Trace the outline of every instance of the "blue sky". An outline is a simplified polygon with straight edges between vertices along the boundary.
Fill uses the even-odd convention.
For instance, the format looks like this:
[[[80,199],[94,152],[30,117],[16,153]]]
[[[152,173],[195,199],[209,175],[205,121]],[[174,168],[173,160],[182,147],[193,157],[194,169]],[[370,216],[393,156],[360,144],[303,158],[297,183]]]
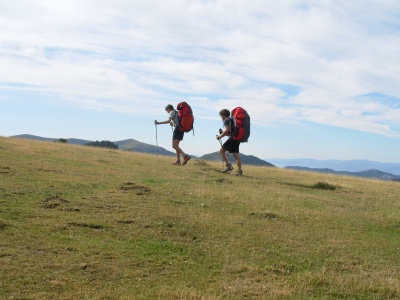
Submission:
[[[223,108],[244,107],[251,115],[252,130],[249,142],[241,145],[241,152],[265,158],[365,159],[383,162],[400,162],[400,2],[393,0],[380,1],[362,0],[345,1],[301,0],[274,1],[270,0],[146,0],[57,0],[5,0],[0,2],[0,135],[7,136],[27,133],[46,137],[117,141],[130,138],[156,145],[155,120],[166,120],[165,106],[183,101],[190,103],[195,113],[195,136],[187,133],[181,145],[187,153],[198,155],[218,151],[219,145],[214,136],[222,125],[218,113]],[[171,151],[171,129],[166,125],[157,127],[159,145]]]

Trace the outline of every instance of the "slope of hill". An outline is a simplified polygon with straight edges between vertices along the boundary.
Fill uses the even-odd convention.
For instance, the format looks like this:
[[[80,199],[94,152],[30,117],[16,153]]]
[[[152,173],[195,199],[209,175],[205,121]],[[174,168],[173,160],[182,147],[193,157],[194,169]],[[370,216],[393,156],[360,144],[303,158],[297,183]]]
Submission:
[[[282,159],[274,158],[272,159],[268,159],[268,161],[279,167],[283,168],[289,166],[304,167],[321,169],[326,168],[331,169],[335,171],[340,171],[359,172],[374,169],[382,171],[387,173],[394,174],[400,176],[400,163],[382,163],[374,161],[364,160],[327,160],[305,159]]]
[[[22,134],[20,135],[15,135],[10,137],[15,138],[19,138],[35,140],[40,141],[47,141],[51,142],[56,140],[58,139],[53,138],[49,138],[43,137],[27,134]]]
[[[15,138],[20,138],[33,140],[42,141],[54,142],[58,140],[58,138],[51,138],[43,137],[27,134],[22,134],[20,135],[15,135],[10,137]],[[87,140],[71,138],[67,138],[69,139],[66,139],[68,143],[72,144],[83,145],[93,141]]]
[[[125,139],[127,140],[116,141],[112,142],[115,144],[122,150],[138,152],[152,154],[156,154],[170,156],[175,156],[174,152],[166,150],[165,148],[143,143],[134,139]],[[247,155],[241,154],[242,162],[245,164],[275,167],[271,164],[252,155]],[[59,140],[54,138],[47,138],[26,134],[21,135],[16,135],[11,137],[18,138],[22,138],[41,141],[54,141]],[[221,158],[218,152],[203,155],[201,158],[205,160],[212,160],[221,161]],[[67,138],[68,143],[82,145],[92,141],[86,140],[75,139],[73,138]],[[228,154],[230,161],[234,161],[233,155]]]
[[[219,172],[220,162],[193,159],[183,167],[171,166],[169,157],[134,152],[21,139],[0,137],[0,299],[200,299],[204,300],[227,299],[400,299],[399,236],[400,217],[398,213],[400,184],[392,182],[248,165],[244,177],[233,176]]]
[[[175,153],[167,150],[165,148],[143,143],[133,139],[127,139],[125,140],[113,142],[117,145],[118,145],[119,149],[138,152],[145,153],[153,154],[157,154],[171,156],[175,156]]]
[[[400,176],[399,176],[373,169],[359,172],[339,171],[335,171],[331,169],[327,168],[312,168],[304,167],[292,166],[288,166],[284,169],[289,169],[296,170],[313,172],[324,173],[335,174],[339,175],[354,176],[359,177],[376,179],[385,180],[399,180]]]
[[[68,137],[67,142],[71,144],[82,145],[92,142],[92,141],[80,139],[70,138],[69,139]]]
[[[170,156],[175,155],[175,153],[167,150],[165,148],[159,147],[152,145],[143,143],[133,139],[127,139],[125,140],[112,142],[119,147],[119,149],[138,152],[153,154],[157,154]],[[34,140],[41,141],[46,141],[53,142],[59,140],[56,138],[49,138],[43,137],[27,134],[20,135],[10,136],[16,138],[21,138]],[[70,144],[83,145],[94,141],[90,140],[87,140],[71,138],[66,138],[67,142]]]
[[[260,166],[275,167],[275,166],[264,160],[258,158],[252,155],[246,155],[241,153],[240,156],[243,163],[243,164],[254,165]],[[204,155],[199,158],[201,159],[215,161],[222,161],[221,156],[218,151]],[[234,164],[235,160],[232,154],[228,153],[227,153],[229,161]]]

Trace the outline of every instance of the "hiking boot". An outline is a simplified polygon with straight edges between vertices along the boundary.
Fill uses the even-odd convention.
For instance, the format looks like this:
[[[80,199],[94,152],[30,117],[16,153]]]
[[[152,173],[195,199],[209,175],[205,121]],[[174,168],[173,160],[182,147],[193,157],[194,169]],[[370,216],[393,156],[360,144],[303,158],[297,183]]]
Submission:
[[[233,168],[231,164],[232,163],[228,163],[227,165],[226,163],[226,168],[221,171],[221,172],[225,173],[230,171],[234,169]]]
[[[242,172],[243,174],[242,170],[239,170],[239,168],[236,172],[232,172],[231,175],[240,176],[242,176]]]
[[[190,156],[186,154],[184,157],[184,161],[183,161],[182,165],[184,165],[192,158]]]
[[[181,166],[181,162],[179,161],[175,161],[177,162],[173,162],[172,165],[174,165]]]

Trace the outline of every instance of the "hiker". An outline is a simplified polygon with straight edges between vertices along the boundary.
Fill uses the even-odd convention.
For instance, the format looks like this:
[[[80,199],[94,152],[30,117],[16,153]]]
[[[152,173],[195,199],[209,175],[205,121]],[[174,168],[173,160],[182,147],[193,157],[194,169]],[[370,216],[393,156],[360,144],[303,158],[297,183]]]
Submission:
[[[219,141],[223,136],[228,136],[228,138],[222,145],[219,151],[220,154],[225,163],[226,168],[221,171],[225,173],[233,170],[233,168],[227,157],[226,152],[232,153],[236,161],[237,167],[238,168],[236,172],[230,173],[233,175],[237,175],[241,176],[242,174],[241,161],[239,153],[239,148],[240,142],[233,139],[233,135],[234,123],[233,119],[230,116],[230,111],[227,109],[222,109],[219,113],[223,121],[224,130],[220,129],[219,130],[220,135],[215,136]]]
[[[156,120],[153,122],[157,125],[162,124],[169,124],[174,127],[172,139],[172,147],[176,152],[176,161],[171,164],[175,165],[179,165],[180,167],[181,163],[180,157],[182,154],[183,160],[182,166],[183,165],[185,165],[191,158],[190,156],[184,153],[184,152],[179,146],[180,141],[183,140],[184,135],[183,131],[179,130],[179,120],[177,112],[176,112],[171,104],[168,104],[165,108],[166,112],[169,114],[169,118],[165,121],[159,122]]]

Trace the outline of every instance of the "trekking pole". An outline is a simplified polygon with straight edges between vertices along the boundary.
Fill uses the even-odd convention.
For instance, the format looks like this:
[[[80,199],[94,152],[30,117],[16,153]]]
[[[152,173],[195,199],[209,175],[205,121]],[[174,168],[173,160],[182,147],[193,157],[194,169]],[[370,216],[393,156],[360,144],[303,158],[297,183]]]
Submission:
[[[159,150],[158,143],[158,137],[157,124],[155,123],[156,138],[157,153],[157,161],[159,164],[159,159],[158,154]],[[155,121],[156,123],[156,120]]]
[[[229,156],[225,153],[225,155],[227,158],[228,164],[231,164],[229,160]],[[221,146],[222,149],[223,147],[223,145],[221,139],[218,140]],[[224,161],[222,158],[222,165],[223,163],[222,169],[224,166]],[[222,131],[220,128],[220,133],[221,135]],[[215,136],[218,137],[218,135]]]
[[[224,167],[224,161],[221,157],[222,163],[222,170]],[[222,143],[220,139],[218,140],[221,146],[222,149]],[[215,136],[218,137],[218,135]]]

